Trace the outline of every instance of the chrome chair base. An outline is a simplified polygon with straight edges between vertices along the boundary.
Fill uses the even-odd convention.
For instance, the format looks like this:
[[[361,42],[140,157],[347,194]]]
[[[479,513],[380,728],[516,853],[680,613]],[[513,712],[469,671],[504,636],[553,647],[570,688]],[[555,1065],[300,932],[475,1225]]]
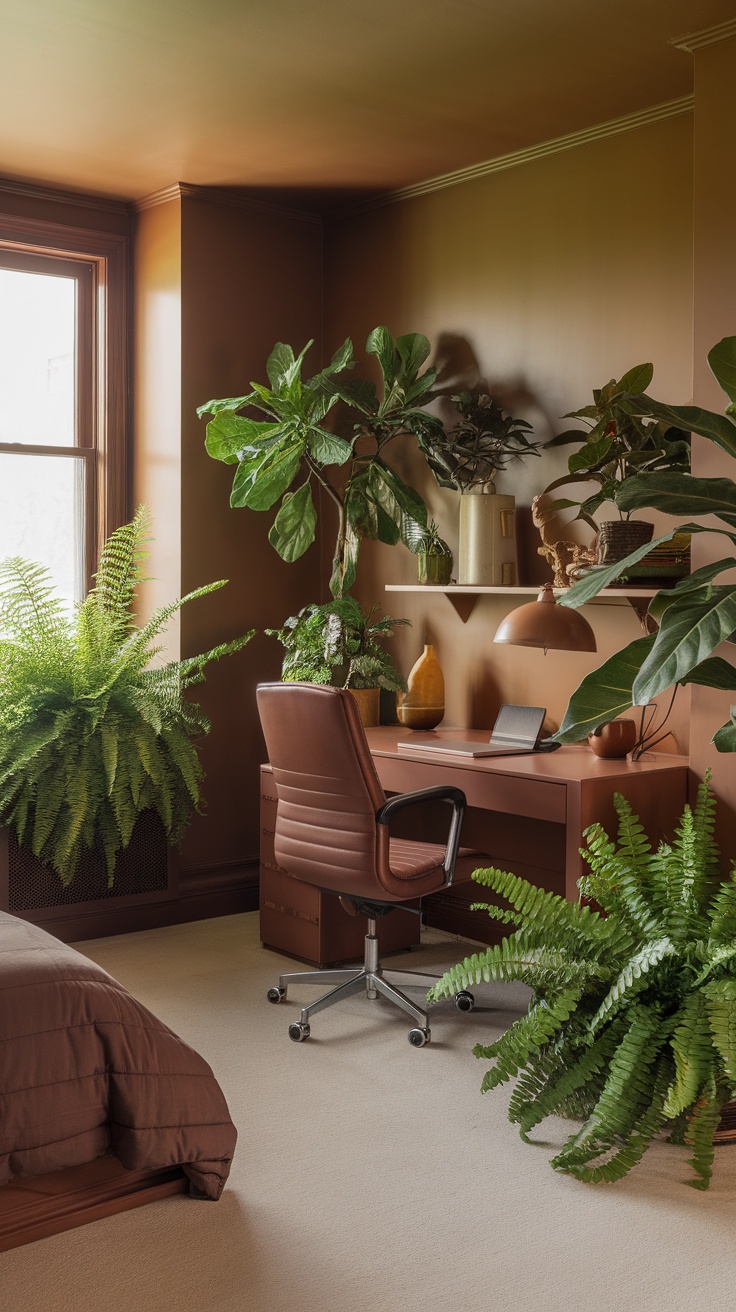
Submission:
[[[366,998],[375,999],[379,994],[412,1017],[416,1024],[409,1032],[409,1042],[416,1047],[425,1046],[431,1039],[427,1013],[407,996],[399,986],[423,989],[426,993],[439,977],[418,972],[404,971],[384,971],[379,962],[375,920],[369,920],[365,943],[364,963],[362,968],[354,968],[291,972],[280,975],[277,987],[268,991],[268,1000],[275,1004],[285,1001],[289,985],[304,983],[312,985],[331,984],[335,986],[315,1002],[301,1009],[299,1021],[289,1025],[289,1036],[297,1043],[310,1037],[310,1017],[350,996],[365,992]],[[464,990],[455,995],[455,1003],[459,1010],[470,1011],[474,1004],[473,995]]]

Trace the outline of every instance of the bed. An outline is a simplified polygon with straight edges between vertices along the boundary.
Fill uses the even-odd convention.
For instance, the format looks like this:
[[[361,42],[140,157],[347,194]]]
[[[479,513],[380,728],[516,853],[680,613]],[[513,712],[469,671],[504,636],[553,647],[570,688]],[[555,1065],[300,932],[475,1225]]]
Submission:
[[[100,967],[36,926],[0,911],[0,1250],[176,1191],[212,1200],[219,1198],[228,1175],[237,1136],[225,1100],[208,1064]]]

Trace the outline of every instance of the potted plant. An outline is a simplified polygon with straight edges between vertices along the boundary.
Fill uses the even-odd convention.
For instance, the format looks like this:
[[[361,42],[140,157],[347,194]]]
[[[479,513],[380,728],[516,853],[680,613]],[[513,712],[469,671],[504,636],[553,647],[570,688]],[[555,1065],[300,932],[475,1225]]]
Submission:
[[[574,743],[601,724],[637,706],[645,706],[666,689],[691,682],[726,691],[736,690],[736,671],[730,663],[712,654],[719,644],[736,633],[736,584],[718,579],[736,566],[736,484],[730,477],[697,478],[684,471],[664,468],[632,474],[615,488],[616,502],[625,513],[648,506],[675,516],[695,516],[699,519],[682,522],[655,540],[654,547],[672,540],[678,533],[716,533],[731,544],[731,552],[656,594],[648,607],[656,631],[635,640],[586,677],[571,698],[556,740]],[[642,394],[627,396],[621,403],[635,416],[648,416],[662,425],[700,434],[736,458],[736,337],[728,337],[719,342],[707,356],[712,371],[731,401],[724,415],[691,406],[671,406]],[[593,571],[559,598],[562,605],[578,607],[635,567],[651,547],[647,543],[620,561]],[[719,728],[712,739],[718,751],[736,751],[736,708],[732,707],[729,720]],[[721,523],[712,528],[700,522],[700,517],[713,515]]]
[[[650,522],[632,518],[616,498],[619,485],[631,475],[666,470],[689,470],[689,438],[687,432],[670,423],[633,414],[626,404],[628,394],[645,392],[653,376],[653,364],[645,363],[628,370],[620,380],[611,379],[603,388],[593,390],[593,403],[563,417],[582,421],[587,427],[587,432],[576,429],[564,431],[545,444],[549,448],[572,444],[582,444],[568,459],[568,473],[552,481],[545,490],[546,494],[560,486],[577,483],[597,485],[596,490],[577,500],[566,497],[555,500],[547,509],[551,512],[570,507],[578,508],[576,517],[588,523],[598,535],[597,559],[600,564],[608,564],[628,556],[630,552],[652,538],[653,526]],[[616,505],[619,518],[598,523],[594,516],[607,502]]]
[[[443,429],[441,421],[424,410],[434,395],[435,369],[421,369],[431,350],[427,338],[417,333],[393,338],[386,327],[378,327],[369,334],[365,350],[377,359],[382,379],[381,395],[371,381],[343,377],[355,364],[352,341],[348,338],[327,367],[306,381],[300,374],[309,343],[296,358],[290,346],[278,342],[267,361],[268,385],[254,383],[248,395],[209,402],[198,408],[198,415],[212,415],[207,425],[206,448],[211,457],[237,465],[230,503],[265,512],[281,501],[269,533],[269,542],[287,562],[298,559],[314,541],[318,514],[312,494],[314,485],[324,490],[337,515],[337,530],[330,589],[335,598],[347,594],[355,581],[361,538],[373,538],[392,545],[400,540],[409,545],[411,533],[427,525],[427,511],[421,496],[404,482],[386,460],[386,447],[397,438],[409,434],[425,442]],[[325,421],[341,401],[349,437],[332,432]],[[255,419],[238,414],[241,409],[254,410],[265,418]]]
[[[413,548],[417,554],[418,583],[430,586],[448,586],[451,579],[453,560],[452,552],[448,544],[440,535],[436,521],[432,519],[424,530],[419,533]]]
[[[130,611],[144,559],[148,528],[147,513],[140,507],[132,522],[113,532],[101,552],[93,589],[71,617],[51,588],[47,569],[15,557],[0,564],[0,799],[0,821],[68,886],[86,852],[98,853],[112,887],[117,855],[129,844],[138,818],[152,811],[158,814],[169,844],[179,843],[192,810],[200,808],[202,771],[194,740],[210,728],[201,708],[187,698],[187,690],[203,680],[206,663],[243,648],[252,632],[200,655],[151,668],[151,661],[161,649],[154,643],[171,617],[181,606],[224,586],[224,581],[208,584],[157,610],[142,628],[135,625]]]
[[[529,455],[539,455],[539,444],[530,441],[531,424],[504,414],[502,407],[488,394],[464,391],[451,397],[460,417],[450,430],[433,433],[423,444],[426,458],[439,484],[460,491],[460,515],[458,581],[463,584],[492,585],[516,583],[515,497],[495,493],[495,475],[513,460]],[[491,494],[490,500],[472,494]]]
[[[354,597],[342,597],[321,605],[311,604],[286,620],[282,629],[265,629],[285,647],[282,669],[283,681],[310,682],[348,688],[356,697],[365,726],[379,724],[380,688],[397,692],[406,688],[406,683],[382,644],[397,626],[408,624],[407,620],[387,616],[377,619],[378,604],[365,614]]]
[[[533,990],[529,1011],[493,1044],[475,1046],[475,1056],[494,1062],[480,1085],[483,1093],[517,1077],[508,1112],[524,1140],[550,1114],[582,1121],[552,1160],[553,1167],[588,1182],[615,1181],[627,1173],[662,1131],[691,1149],[692,1187],[706,1189],[712,1172],[714,1138],[723,1105],[736,1095],[736,873],[721,874],[713,834],[715,805],[706,782],[700,786],[694,811],[686,807],[673,843],[653,850],[626,800],[616,796],[619,825],[617,846],[597,823],[586,831],[589,874],[580,881],[581,900],[575,905],[512,874],[493,869],[476,871],[472,878],[507,902],[511,909],[481,903],[493,918],[518,927],[508,938],[452,968],[428,994],[432,1002],[486,980],[520,980]],[[591,908],[591,898],[606,914]]]

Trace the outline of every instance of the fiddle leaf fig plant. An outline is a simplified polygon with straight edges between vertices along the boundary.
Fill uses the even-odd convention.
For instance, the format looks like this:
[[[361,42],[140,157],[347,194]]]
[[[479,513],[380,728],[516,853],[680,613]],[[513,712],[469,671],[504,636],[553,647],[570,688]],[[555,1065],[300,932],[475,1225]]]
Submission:
[[[386,460],[385,449],[397,437],[410,434],[423,444],[442,429],[442,422],[424,409],[432,399],[436,370],[423,367],[431,346],[421,333],[394,337],[382,326],[370,332],[365,350],[378,361],[382,379],[381,391],[369,380],[345,377],[355,365],[352,342],[348,337],[325,368],[309,379],[301,379],[302,364],[312,341],[296,357],[291,346],[278,342],[267,361],[268,385],[253,383],[247,395],[208,402],[197,410],[200,417],[209,414],[205,447],[212,457],[237,466],[230,499],[231,506],[267,511],[280,501],[268,540],[285,561],[295,561],[315,540],[318,512],[313,495],[314,486],[324,489],[337,517],[337,529],[330,588],[336,598],[348,593],[355,580],[361,538],[378,539],[391,545],[401,541],[408,545],[414,528],[427,526],[426,504]],[[340,402],[343,408],[343,425],[348,437],[332,432],[326,422]],[[251,418],[237,413],[243,409],[255,411],[266,418]]]
[[[727,691],[736,691],[736,668],[713,652],[736,633],[736,584],[723,577],[736,566],[736,483],[729,477],[696,477],[683,470],[645,469],[624,479],[615,490],[616,502],[625,513],[649,507],[677,516],[694,516],[614,564],[591,570],[559,599],[559,604],[576,608],[622,577],[656,545],[670,541],[678,533],[711,533],[726,540],[723,555],[667,589],[660,590],[649,605],[649,614],[659,628],[647,640],[638,639],[585,678],[571,699],[556,739],[564,743],[577,741],[587,732],[631,707],[645,705],[671,686],[690,683]],[[708,364],[731,402],[723,415],[696,407],[666,405],[642,393],[622,396],[619,403],[625,412],[703,436],[736,458],[736,335],[722,339],[709,353]],[[713,736],[718,751],[736,751],[736,708],[731,707],[729,719]],[[712,515],[717,522],[712,527],[702,523],[702,517]]]
[[[612,841],[599,823],[586,830],[588,874],[579,881],[581,900],[576,904],[496,868],[475,871],[473,878],[509,905],[475,904],[515,930],[501,942],[451,968],[428,994],[433,1002],[484,981],[521,981],[533,990],[529,1010],[494,1043],[476,1045],[474,1056],[492,1063],[481,1084],[482,1093],[515,1079],[508,1114],[526,1143],[535,1127],[552,1114],[582,1121],[550,1163],[557,1170],[587,1182],[614,1182],[627,1174],[662,1131],[689,1148],[693,1188],[706,1189],[712,1173],[715,1133],[723,1104],[736,1096],[736,870],[723,875],[713,838],[715,805],[706,782],[699,787],[696,808],[686,807],[672,844],[653,850],[629,803],[617,794],[618,843]],[[590,908],[589,898],[606,914]]]
[[[71,618],[53,591],[46,568],[15,557],[0,564],[0,819],[38,857],[52,866],[65,886],[72,882],[82,851],[93,848],[103,853],[112,887],[117,852],[129,843],[137,817],[145,810],[157,811],[170,844],[179,842],[193,810],[200,808],[202,771],[195,740],[208,731],[209,723],[199,706],[186,696],[188,689],[203,681],[205,665],[245,646],[253,631],[197,656],[151,666],[160,649],[155,640],[179,608],[224,586],[225,580],[206,585],[157,610],[141,628],[134,624],[131,608],[145,555],[149,519],[141,507],[132,522],[113,532],[101,551],[94,587]]]

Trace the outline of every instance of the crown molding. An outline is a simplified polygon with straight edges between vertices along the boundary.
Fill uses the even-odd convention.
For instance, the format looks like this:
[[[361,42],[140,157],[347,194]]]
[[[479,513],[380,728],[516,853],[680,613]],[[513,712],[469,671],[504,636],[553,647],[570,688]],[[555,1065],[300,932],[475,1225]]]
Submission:
[[[15,195],[30,199],[63,204],[126,215],[130,214],[129,202],[107,197],[96,196],[89,193],[65,191],[9,178],[0,177],[0,195]]]
[[[702,29],[671,39],[670,44],[678,48],[691,53],[702,48],[731,38],[736,36],[736,19],[724,21],[711,27]]]
[[[337,212],[334,217],[339,220],[403,201],[453,187],[603,139],[616,136],[638,128],[691,113],[694,107],[693,94],[645,110],[615,119],[465,168],[441,175],[356,203]]]
[[[136,200],[133,204],[133,209],[137,212],[144,211],[177,199],[193,199],[223,205],[228,207],[267,215],[271,217],[292,219],[321,226],[322,220],[319,214],[286,206],[282,206],[240,195],[227,188],[177,182],[167,187]]]

